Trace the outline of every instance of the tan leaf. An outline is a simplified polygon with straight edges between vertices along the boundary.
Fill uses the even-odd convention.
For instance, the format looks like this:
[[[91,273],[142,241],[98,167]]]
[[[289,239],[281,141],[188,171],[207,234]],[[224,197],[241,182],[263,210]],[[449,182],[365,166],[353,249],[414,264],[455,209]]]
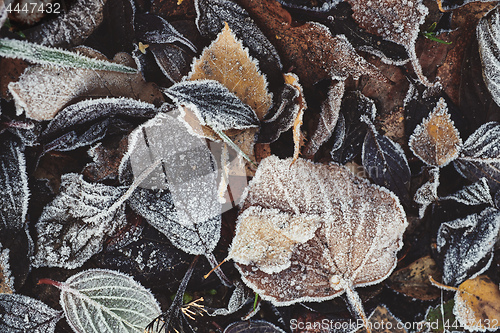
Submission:
[[[221,83],[233,93],[242,101],[250,106],[256,113],[261,121],[267,113],[272,103],[272,98],[267,89],[267,80],[259,71],[257,64],[249,55],[247,50],[231,31],[227,23],[224,28],[215,41],[207,48],[203,52],[200,58],[195,61],[193,65],[192,71],[188,76],[188,80],[210,79],[215,80]]]
[[[459,132],[455,127],[448,111],[447,105],[444,99],[441,97],[436,106],[427,118],[419,125],[415,129],[409,141],[409,146],[413,153],[425,163],[431,166],[443,167],[458,157],[462,145],[462,141]]]
[[[128,97],[152,103],[157,103],[164,100],[161,93],[154,84],[145,82],[140,73],[130,74],[106,71],[100,71],[84,69],[60,68],[41,66],[30,66],[20,78],[18,82],[11,82],[8,86],[10,92],[13,96],[16,104],[17,113],[21,114],[24,110],[28,118],[39,120],[50,120],[64,107],[79,99],[95,97]],[[129,55],[122,53],[115,56],[114,62],[130,65],[134,61]],[[93,50],[87,48],[79,51],[88,56],[105,59],[103,55]]]
[[[431,284],[428,277],[429,275],[435,277],[440,277],[440,273],[434,260],[429,255],[416,260],[408,266],[393,273],[388,280],[388,284],[391,288],[408,296],[422,300],[431,300],[439,298],[441,294],[440,290]]]
[[[425,18],[428,14],[428,10],[421,0],[347,0],[351,5],[353,12],[353,17],[359,25],[362,28],[373,34],[383,37],[385,39],[401,45],[405,47],[408,53],[414,69],[415,73],[425,86],[433,86],[423,74],[421,67],[416,55],[415,44],[417,38],[420,30],[420,25],[424,23]]]
[[[368,319],[369,319],[369,328],[371,329],[371,333],[405,333],[407,332],[404,327],[404,324],[398,319],[383,305],[377,306]],[[367,333],[366,327],[357,331],[357,333]]]
[[[495,331],[500,328],[500,293],[499,286],[487,276],[483,275],[475,278],[467,280],[460,285],[455,296],[455,304],[453,312],[462,326],[471,331]]]
[[[292,164],[292,158],[281,160],[272,155],[261,162],[255,176],[249,185],[229,255],[236,263],[244,282],[263,298],[277,305],[288,305],[303,301],[321,301],[334,298],[345,292],[353,308],[365,319],[360,299],[354,291],[354,287],[375,284],[385,279],[396,266],[396,254],[402,245],[402,235],[407,225],[405,213],[396,196],[389,191],[356,177],[343,166],[316,164],[299,158]]]
[[[298,90],[299,94],[297,98],[297,104],[299,108],[296,116],[292,126],[294,146],[293,163],[298,159],[301,147],[304,146],[305,138],[300,129],[303,123],[303,117],[305,109],[307,109],[307,106],[305,98],[302,87],[299,83],[299,79],[295,74],[291,73],[285,73],[284,76],[285,83],[292,86]]]

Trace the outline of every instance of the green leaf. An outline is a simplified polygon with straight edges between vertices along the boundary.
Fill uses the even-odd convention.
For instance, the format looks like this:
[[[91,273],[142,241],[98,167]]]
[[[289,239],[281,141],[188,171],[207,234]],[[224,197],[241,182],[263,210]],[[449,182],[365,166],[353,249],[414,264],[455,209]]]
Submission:
[[[0,39],[0,56],[4,57],[21,59],[39,64],[73,68],[81,68],[97,70],[113,71],[127,73],[137,73],[136,69],[124,65],[102,60],[94,59],[72,52],[65,50],[53,48],[23,41],[7,39]]]

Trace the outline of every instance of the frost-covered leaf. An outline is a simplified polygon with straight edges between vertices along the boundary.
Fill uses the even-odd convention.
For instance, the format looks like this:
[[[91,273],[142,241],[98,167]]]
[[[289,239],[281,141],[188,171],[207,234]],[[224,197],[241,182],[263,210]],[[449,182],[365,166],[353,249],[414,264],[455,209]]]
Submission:
[[[493,0],[435,0],[438,4],[441,11],[451,11],[455,9],[463,6],[469,3],[474,2],[490,2]]]
[[[233,313],[237,311],[242,308],[245,304],[254,299],[245,292],[245,288],[242,282],[238,280],[235,284],[235,288],[232,293],[228,304],[227,308],[211,309],[206,309],[208,314],[211,316],[228,315]]]
[[[23,332],[38,333],[53,333],[57,322],[63,317],[63,313],[52,308],[40,301],[27,296],[16,294],[6,294],[0,293],[0,331],[7,333]]]
[[[244,44],[249,50],[250,54],[258,60],[260,68],[273,79],[273,76],[280,77],[282,66],[280,59],[276,50],[272,43],[267,39],[254,21],[249,15],[247,11],[234,2],[226,0],[194,0],[197,13],[196,24],[201,35],[206,38],[213,39],[217,36],[227,23],[233,32]]]
[[[12,137],[3,135],[0,141],[0,196],[3,200],[0,200],[0,231],[11,228],[14,229],[23,229],[26,221],[26,216],[28,208],[28,202],[30,194],[28,186],[28,179],[26,171],[26,164],[24,152],[24,147]]]
[[[455,302],[453,312],[461,325],[468,331],[479,331],[483,332],[490,331],[497,331],[500,327],[500,292],[498,284],[494,282],[488,277],[483,275],[466,281],[460,284],[454,298]]]
[[[54,137],[59,134],[66,132],[76,127],[81,128],[81,126],[103,118],[120,117],[151,117],[155,115],[157,110],[155,105],[129,98],[103,98],[101,99],[95,99],[85,100],[71,105],[61,110],[49,123],[41,135],[42,139]]]
[[[124,213],[124,205],[115,204],[125,191],[125,188],[118,188],[101,184],[94,184],[84,181],[82,176],[77,174],[66,174],[61,177],[60,194],[48,205],[44,209],[36,225],[37,231],[37,251],[34,256],[33,267],[47,266],[52,267],[62,267],[70,269],[79,267],[93,255],[102,250],[104,240],[115,233],[117,229],[126,224],[126,217]]]
[[[197,51],[196,47],[185,37],[180,33],[166,20],[159,16],[151,14],[139,14],[135,19],[136,30],[135,32],[140,40],[145,43],[166,44],[171,44],[175,42],[178,42],[190,48],[193,52]]]
[[[476,182],[470,185],[465,186],[460,190],[452,194],[438,199],[443,200],[447,200],[451,199],[464,204],[469,205],[473,205],[488,204],[494,206],[493,199],[491,195],[487,180],[484,176]]]
[[[461,150],[460,156],[454,162],[454,166],[461,175],[472,181],[477,181],[485,176],[491,189],[494,193],[500,186],[500,124],[496,122],[485,123],[473,133],[465,142]]]
[[[116,271],[97,269],[91,269],[73,275],[64,282],[44,281],[61,289],[60,302],[67,320],[75,332],[116,333],[143,333],[146,326],[161,314],[161,310],[153,294],[129,276]]]
[[[444,99],[441,97],[436,106],[426,119],[423,120],[421,124],[416,127],[409,141],[409,146],[413,153],[426,164],[432,166],[443,167],[458,157],[458,155],[462,147],[462,141],[459,132],[455,127],[448,111],[447,105]]]
[[[223,333],[284,333],[285,331],[274,325],[268,322],[261,320],[248,320],[242,321],[235,322],[226,327]]]
[[[481,58],[483,78],[492,97],[496,104],[500,106],[500,81],[497,74],[500,66],[500,58],[499,54],[500,48],[500,39],[499,35],[500,23],[500,9],[497,7],[481,19],[477,26],[476,31],[479,48],[479,53]]]
[[[56,46],[69,47],[79,45],[89,37],[100,24],[103,19],[103,10],[106,0],[77,0],[70,6],[69,10],[62,12],[53,19],[46,22],[33,28],[25,30],[24,32],[29,41],[48,46]]]
[[[334,131],[338,119],[345,88],[345,82],[343,81],[332,82],[326,100],[322,103],[321,108],[318,125],[311,137],[308,141],[306,146],[304,149],[304,156],[311,157],[319,150],[320,146],[330,138]]]
[[[259,26],[276,47],[282,58],[284,68],[292,68],[307,89],[320,80],[333,78],[338,80],[342,80],[348,77],[358,78],[362,75],[368,75],[383,81],[387,81],[386,77],[374,66],[369,63],[362,57],[358,55],[345,36],[341,35],[333,36],[327,27],[317,22],[307,22],[301,25],[292,24],[291,16],[278,2],[271,0],[254,1],[250,0],[239,0],[238,3],[248,11],[256,21]]]
[[[27,69],[20,78],[18,82],[11,82],[8,87],[15,100],[17,113],[21,114],[24,110],[28,118],[39,120],[50,120],[63,108],[78,99],[94,97],[126,97],[153,103],[164,101],[163,97],[158,89],[154,84],[145,82],[140,73],[131,74],[106,71],[98,71],[87,69],[70,69],[50,68],[42,66],[32,66]],[[130,63],[131,57],[125,54],[120,54],[115,57],[117,63]],[[103,55],[91,49],[84,49],[89,54],[102,59]]]
[[[371,33],[382,37],[393,42],[404,46],[407,51],[415,72],[422,83],[427,86],[432,85],[424,75],[417,57],[415,49],[415,43],[420,31],[420,25],[423,24],[428,11],[422,0],[409,0],[405,1],[393,0],[373,0],[369,1],[363,0],[347,0],[351,5],[353,12],[353,16],[360,26]]]
[[[255,112],[259,120],[263,120],[272,104],[272,96],[267,89],[267,80],[260,72],[256,61],[250,57],[247,50],[243,46],[242,42],[235,36],[231,29],[233,27],[226,23],[224,29],[219,33],[217,37],[193,64],[192,72],[188,76],[188,80],[201,80],[205,79],[217,81],[223,85],[243,102],[251,107]]]
[[[14,285],[14,277],[12,274],[10,267],[10,253],[9,249],[4,248],[0,242],[0,294],[4,293],[8,293],[10,294],[15,292]]]
[[[427,208],[430,204],[439,200],[437,191],[439,184],[439,168],[435,167],[428,170],[429,179],[419,188],[417,190],[414,197],[414,200],[417,204],[421,205],[419,209],[419,217],[423,218],[424,215]]]
[[[2,27],[7,18],[8,14],[6,9],[5,4],[3,0],[1,0],[0,3],[0,27]]]
[[[500,228],[500,211],[493,208],[487,208],[480,213],[470,215],[464,218],[442,223],[438,231],[437,242],[437,249],[442,259],[443,265],[443,282],[448,285],[457,286],[468,278],[474,277],[482,273],[490,266],[493,256],[493,247],[498,236]]]
[[[176,104],[189,108],[197,117],[202,125],[208,126],[219,131],[231,129],[243,129],[258,126],[259,121],[254,111],[223,85],[217,81],[213,80],[197,80],[195,81],[186,81],[178,83],[167,89],[163,90],[166,95],[173,99]]]
[[[373,311],[370,315],[369,322],[372,326],[371,332],[384,333],[408,333],[403,322],[392,314],[384,305],[378,305]],[[366,327],[355,332],[357,333],[367,333]]]
[[[121,64],[88,57],[81,54],[60,49],[53,48],[18,40],[0,39],[0,56],[4,57],[21,59],[38,64],[67,68],[82,68],[96,70],[114,71],[132,74],[138,72],[134,68]]]
[[[436,299],[441,296],[441,291],[430,283],[429,279],[429,275],[436,279],[441,275],[434,259],[430,256],[426,256],[418,259],[406,267],[400,269],[391,274],[388,280],[389,287],[410,297],[416,298],[424,301]]]
[[[177,113],[166,114],[160,113],[154,118],[136,129],[129,137],[129,150],[121,164],[129,163],[135,178],[140,180],[140,188],[132,196],[129,202],[134,209],[156,228],[167,236],[174,245],[186,252],[193,254],[202,254],[211,252],[215,248],[220,236],[220,220],[221,206],[218,200],[217,175],[217,169],[213,157],[204,140],[191,134],[182,121],[175,117]],[[143,173],[151,167],[155,168],[145,178],[141,179]]]
[[[277,140],[282,133],[288,130],[293,126],[295,129],[297,121],[301,121],[304,111],[307,107],[307,105],[302,87],[297,76],[292,73],[284,73],[285,83],[281,91],[279,103],[275,103],[268,113],[265,120],[261,122],[258,138],[258,143],[271,143]]]
[[[365,137],[362,152],[362,163],[370,178],[378,185],[384,186],[395,193],[405,205],[410,205],[410,199],[409,195],[411,174],[407,159],[401,146],[385,136],[378,133],[374,125],[368,120],[369,124],[369,130]]]
[[[366,323],[366,317],[362,313],[361,301],[352,288],[379,283],[391,273],[397,263],[396,252],[402,247],[402,235],[407,225],[405,213],[396,196],[388,190],[356,177],[346,168],[333,164],[329,165],[315,164],[300,158],[291,165],[292,159],[280,160],[274,155],[261,161],[255,176],[249,185],[229,255],[235,262],[244,282],[263,298],[281,306],[303,301],[321,301],[334,298],[345,292],[351,305]]]

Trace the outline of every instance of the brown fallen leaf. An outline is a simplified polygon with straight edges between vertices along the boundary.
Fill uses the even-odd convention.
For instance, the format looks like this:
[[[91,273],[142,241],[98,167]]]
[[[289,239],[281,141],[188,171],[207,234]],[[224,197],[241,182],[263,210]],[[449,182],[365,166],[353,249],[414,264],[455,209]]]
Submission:
[[[434,260],[429,255],[416,260],[408,266],[396,271],[389,277],[388,282],[389,287],[410,297],[416,298],[425,301],[439,298],[441,294],[440,290],[431,284],[428,278],[429,275],[436,277],[440,277],[440,272]]]
[[[345,292],[352,309],[367,323],[359,296],[354,291],[355,287],[375,284],[385,279],[395,267],[397,261],[396,254],[402,245],[402,235],[407,225],[405,213],[396,196],[387,190],[354,176],[349,170],[341,166],[316,164],[300,158],[293,164],[291,158],[282,160],[272,155],[261,162],[255,176],[249,185],[228,257],[234,260],[244,282],[263,298],[281,306],[288,305],[303,301],[321,301],[335,298]]]
[[[422,0],[407,0],[403,1],[399,0],[347,0],[351,5],[353,12],[353,17],[359,25],[362,28],[373,34],[383,37],[385,39],[401,45],[405,47],[413,66],[416,75],[424,85],[429,86],[434,85],[422,74],[422,69],[417,58],[415,48],[415,43],[420,30],[420,26],[428,13],[428,9],[422,2]]]
[[[126,136],[118,142],[113,142],[110,144],[99,144],[91,148],[88,153],[93,158],[93,162],[87,164],[82,173],[90,182],[98,182],[109,179],[118,179],[120,162],[127,151],[128,145],[128,137]]]
[[[84,69],[60,68],[36,65],[27,68],[17,82],[11,82],[8,86],[10,93],[13,95],[18,115],[26,111],[26,117],[37,120],[50,120],[64,107],[80,99],[96,97],[127,97],[155,104],[165,101],[155,84],[145,82],[140,73],[130,74],[106,71],[100,71]],[[130,65],[134,63],[132,58],[126,54],[122,53],[115,55],[114,62]],[[88,56],[102,59],[106,59],[102,54],[90,48],[80,49],[80,52]]]
[[[426,119],[423,120],[421,124],[416,127],[409,141],[409,146],[413,153],[426,164],[432,166],[443,167],[458,157],[462,144],[459,132],[454,126],[453,122],[449,113],[447,105],[444,99],[441,97],[436,106]]]
[[[404,327],[404,324],[398,319],[383,305],[377,306],[368,319],[369,319],[369,323],[372,333],[405,333],[407,332]],[[366,328],[362,328],[356,332],[358,333],[365,333],[367,332]]]
[[[455,296],[455,304],[453,312],[462,326],[471,331],[495,331],[500,328],[500,292],[498,284],[494,283],[488,276],[482,275],[472,279],[467,280],[460,285]]]
[[[309,87],[320,80],[332,78],[343,80],[350,76],[356,79],[363,75],[373,76],[383,81],[388,81],[377,68],[370,64],[358,54],[344,36],[333,36],[326,26],[316,23],[310,22],[297,26],[292,23],[291,16],[277,1],[271,0],[254,1],[250,0],[237,0],[239,4],[248,11],[257,24],[277,49],[285,68],[290,68],[297,74],[304,86]]]
[[[2,244],[0,244],[0,294],[5,293],[10,294],[14,293],[14,289],[13,278],[14,278],[11,274],[9,264],[9,249],[3,249]]]

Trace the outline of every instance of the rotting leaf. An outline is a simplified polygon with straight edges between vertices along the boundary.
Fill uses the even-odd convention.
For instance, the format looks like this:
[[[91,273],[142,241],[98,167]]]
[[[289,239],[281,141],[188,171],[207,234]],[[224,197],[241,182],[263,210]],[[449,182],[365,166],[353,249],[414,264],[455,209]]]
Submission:
[[[60,303],[69,324],[75,332],[96,332],[99,327],[99,332],[114,333],[143,333],[146,326],[162,312],[152,293],[129,276],[116,271],[97,269],[90,269],[78,273],[70,277],[64,282],[58,282],[46,279],[42,279],[39,283],[50,284],[61,290]]]
[[[370,75],[382,81],[387,81],[386,77],[382,75],[380,71],[360,56],[356,52],[345,36],[341,35],[333,36],[325,25],[314,22],[310,22],[297,26],[292,24],[290,15],[277,1],[265,0],[261,1],[239,0],[238,3],[244,7],[256,21],[277,48],[285,68],[292,68],[306,88],[321,80],[333,78],[339,80],[343,80],[350,76],[356,79],[363,75]]]
[[[409,195],[411,174],[407,159],[401,146],[385,136],[378,133],[374,125],[364,116],[365,121],[368,122],[368,130],[363,144],[362,155],[362,161],[363,167],[367,170],[368,174],[375,184],[383,186],[395,193],[406,206],[410,206],[411,204]]]
[[[500,229],[500,211],[490,207],[485,209],[481,212],[449,222],[442,223],[438,231],[437,242],[437,250],[442,259],[443,265],[443,282],[448,285],[457,286],[464,281],[469,278],[475,277],[485,271],[490,265],[493,258],[493,248]]]
[[[318,125],[304,149],[304,156],[310,158],[319,150],[320,146],[330,138],[335,128],[339,115],[342,99],[345,89],[345,81],[333,81],[329,89],[326,100],[322,103],[320,112]]]
[[[0,203],[0,231],[4,231],[7,229],[23,229],[26,222],[26,218],[30,193],[28,186],[28,177],[26,171],[26,164],[23,145],[18,142],[15,138],[11,136],[7,137],[3,135],[0,141],[0,197],[4,198]]]
[[[252,108],[243,102],[226,87],[217,81],[202,79],[204,80],[186,81],[178,83],[167,89],[163,90],[165,94],[171,98],[177,105],[187,108],[196,115],[201,125],[208,126],[216,131],[220,131],[232,129],[246,129],[252,127],[258,127],[259,121],[256,114]]]
[[[135,190],[128,203],[152,225],[167,236],[175,246],[190,254],[206,254],[211,252],[216,246],[220,236],[221,218],[221,205],[218,200],[217,171],[214,159],[204,140],[191,134],[182,121],[175,117],[180,114],[167,114],[159,113],[156,117],[137,128],[129,137],[129,149],[122,161],[123,168],[129,162],[136,181],[141,178],[143,173],[150,168],[156,166],[140,183],[139,188]],[[169,135],[165,135],[167,129]]]
[[[467,331],[497,331],[500,327],[500,291],[498,285],[485,275],[481,275],[473,279],[470,279],[460,284],[454,298],[455,302],[453,312],[460,323]]]
[[[498,171],[500,167],[500,149],[498,149],[500,142],[500,124],[496,122],[488,122],[477,129],[465,142],[461,150],[460,156],[454,162],[454,166],[459,173],[466,178],[472,181],[477,181],[485,176],[492,191],[495,192],[500,188],[500,172]]]
[[[18,82],[10,82],[9,91],[14,97],[17,113],[21,114],[25,110],[27,117],[37,120],[50,120],[64,107],[77,99],[84,97],[127,97],[151,103],[163,102],[163,96],[154,84],[145,82],[140,73],[130,74],[106,71],[97,71],[85,69],[70,69],[48,68],[41,66],[31,66],[23,73]],[[125,54],[117,54],[114,62],[128,63],[132,61],[131,57]],[[102,54],[87,48],[86,52],[98,58],[103,58]]]
[[[233,1],[223,0],[195,0],[195,6],[197,14],[196,23],[199,31],[202,36],[214,40],[224,27],[225,23],[229,25],[232,31],[244,44],[249,49],[249,53],[259,61],[259,67],[266,73],[268,73],[270,80],[278,80],[281,74],[282,66],[279,56],[273,44],[269,41],[246,11]]]
[[[94,184],[85,182],[82,176],[77,174],[66,174],[61,177],[61,192],[50,204],[45,207],[36,226],[38,235],[36,252],[33,261],[33,267],[62,267],[70,269],[79,267],[93,255],[101,251],[105,238],[114,234],[116,230],[127,223],[124,211],[124,205],[115,206],[115,202],[125,193],[125,188],[118,188],[101,184]]]
[[[419,0],[396,1],[390,0],[374,0],[370,1],[362,0],[347,0],[351,5],[353,12],[353,17],[360,26],[371,33],[382,37],[397,44],[403,45],[406,49],[413,66],[415,73],[423,84],[427,86],[432,86],[428,79],[423,75],[422,70],[415,51],[415,43],[420,31],[420,25],[424,23],[424,19],[428,13],[427,7]]]
[[[68,11],[60,14],[55,18],[42,24],[26,30],[24,32],[28,40],[43,45],[69,47],[79,45],[88,38],[103,20],[103,10],[106,0],[76,0]]]
[[[396,252],[402,247],[402,235],[407,225],[405,213],[396,196],[388,190],[356,177],[347,169],[341,166],[316,164],[299,158],[291,165],[292,159],[281,160],[274,156],[262,160],[248,188],[242,211],[238,219],[237,229],[228,257],[234,260],[244,282],[262,297],[276,305],[283,306],[303,301],[321,301],[334,298],[345,292],[354,311],[366,322],[360,299],[354,291],[355,287],[375,284],[385,279],[396,266]]]
[[[414,201],[418,204],[421,205],[419,209],[419,217],[422,219],[428,206],[434,202],[438,201],[439,199],[437,191],[439,184],[439,168],[435,167],[428,170],[429,179],[419,188],[417,190],[414,197]]]
[[[488,204],[494,206],[493,199],[491,195],[487,180],[484,176],[476,182],[470,185],[465,186],[460,190],[452,194],[445,197],[440,197],[439,200],[454,200],[461,203],[468,205],[475,205]]]
[[[54,333],[57,322],[64,316],[62,311],[58,311],[50,307],[44,303],[36,299],[27,296],[16,294],[8,294],[0,293],[0,330],[3,332],[20,332],[43,333]]]
[[[426,119],[423,120],[421,124],[416,127],[409,141],[409,146],[413,153],[426,164],[432,166],[443,167],[458,157],[458,155],[462,147],[462,141],[459,132],[455,127],[448,111],[447,105],[444,98],[440,98],[436,106]]]
[[[398,270],[391,274],[388,280],[388,284],[391,288],[408,296],[419,299],[424,301],[436,299],[440,297],[441,291],[430,283],[429,279],[429,275],[437,279],[441,274],[435,261],[429,255],[418,259],[406,267]]]

